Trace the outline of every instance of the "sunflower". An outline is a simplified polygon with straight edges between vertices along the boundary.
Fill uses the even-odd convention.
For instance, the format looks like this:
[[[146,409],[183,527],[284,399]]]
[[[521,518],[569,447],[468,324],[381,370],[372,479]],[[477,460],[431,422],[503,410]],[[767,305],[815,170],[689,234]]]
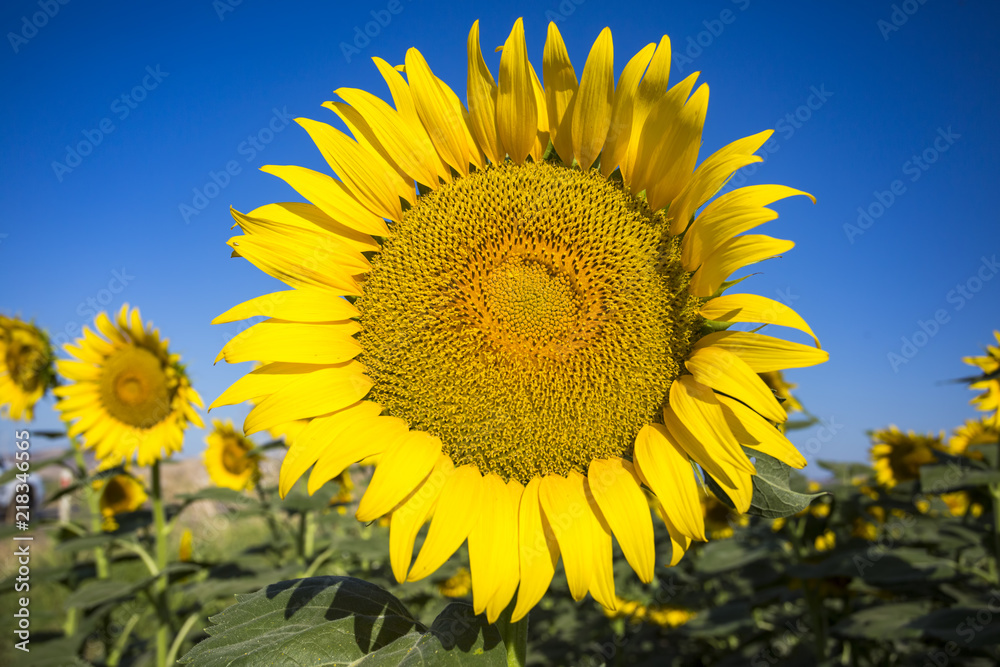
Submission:
[[[647,606],[638,601],[616,597],[616,604],[614,609],[605,608],[604,613],[607,618],[622,618],[633,624],[638,624],[644,622],[666,628],[674,628],[685,624],[696,616],[696,613],[684,608],[668,605],[651,605]]]
[[[948,441],[948,449],[951,454],[979,460],[983,458],[982,452],[974,448],[978,445],[992,445],[1000,441],[1000,427],[988,418],[979,420],[966,420],[964,425],[954,430],[952,436]]]
[[[53,368],[54,355],[46,333],[34,325],[15,318],[0,316],[0,415],[16,420],[32,420],[34,406],[55,383],[55,375]]]
[[[240,491],[251,488],[259,478],[259,455],[250,453],[255,447],[254,443],[235,430],[231,421],[213,420],[213,430],[206,438],[207,447],[204,454],[204,463],[212,482],[218,486]]]
[[[985,355],[978,357],[964,357],[962,362],[977,367],[982,371],[982,380],[970,383],[970,388],[976,390],[983,390],[983,393],[977,396],[970,401],[978,410],[991,413],[985,420],[994,427],[1000,427],[1000,373],[1000,331],[994,331],[994,336],[998,342],[998,346],[987,346]]]
[[[709,89],[692,75],[668,88],[671,44],[666,36],[631,58],[614,84],[612,33],[601,31],[578,80],[557,26],[549,24],[540,78],[528,59],[522,22],[518,19],[503,47],[496,80],[480,51],[478,21],[468,35],[468,108],[414,48],[400,68],[374,58],[395,105],[362,90],[341,88],[326,106],[346,125],[354,138],[325,123],[297,118],[338,177],[296,166],[264,166],[312,203],[277,203],[233,215],[243,234],[228,241],[235,253],[294,288],[244,302],[216,318],[216,324],[267,315],[222,349],[227,362],[267,361],[224,392],[213,405],[257,401],[243,424],[248,435],[296,419],[309,419],[282,462],[279,489],[284,494],[311,466],[310,493],[355,461],[381,456],[355,516],[365,522],[391,514],[390,563],[398,581],[427,578],[467,540],[475,610],[494,621],[518,592],[512,618],[517,622],[542,598],[561,557],[571,593],[613,608],[612,535],[643,582],[654,576],[654,526],[644,488],[658,496],[675,563],[691,541],[706,539],[698,477],[710,475],[742,513],[750,507],[755,469],[742,444],[801,468],[806,461],[772,424],[786,421],[785,411],[757,373],[821,363],[828,358],[803,318],[781,303],[751,294],[722,294],[733,271],[790,250],[794,243],[745,232],[778,216],[767,204],[804,192],[781,185],[755,185],[714,197],[734,171],[754,161],[770,130],[731,143],[697,164]],[[735,322],[786,326],[808,334],[815,345],[725,327]],[[414,562],[414,539],[429,520],[427,536]]]
[[[103,520],[103,530],[108,531],[117,530],[118,525],[115,519],[117,515],[138,510],[145,502],[148,496],[142,483],[129,474],[124,473],[115,475],[105,480],[98,480],[93,483],[93,488],[100,492],[99,505]]]
[[[879,484],[887,488],[893,488],[900,482],[919,479],[921,466],[937,462],[936,452],[946,453],[947,449],[943,441],[944,434],[936,435],[919,435],[912,432],[904,433],[893,425],[886,429],[875,431],[872,437],[871,457],[876,474],[876,479]]]
[[[139,310],[124,304],[114,323],[104,311],[95,318],[96,333],[84,326],[82,338],[63,347],[74,359],[57,361],[57,370],[71,382],[54,390],[61,400],[56,405],[71,437],[82,435],[86,448],[94,449],[104,468],[129,461],[135,456],[138,465],[148,465],[181,449],[185,430],[189,424],[204,426],[194,406],[203,407],[200,396],[192,387],[178,355],[169,352],[168,344],[150,324],[143,324]]]
[[[460,567],[454,575],[443,581],[438,584],[438,589],[442,596],[450,598],[458,598],[467,596],[471,590],[471,574],[468,569],[464,567]]]

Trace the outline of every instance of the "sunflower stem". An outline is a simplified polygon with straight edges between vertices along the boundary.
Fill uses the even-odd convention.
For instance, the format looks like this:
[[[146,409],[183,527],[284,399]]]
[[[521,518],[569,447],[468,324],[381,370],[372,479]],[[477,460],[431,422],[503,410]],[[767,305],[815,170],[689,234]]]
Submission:
[[[818,662],[826,658],[826,624],[823,603],[819,596],[818,585],[814,586],[809,580],[803,580],[803,589],[814,627],[815,648]],[[793,537],[793,546],[797,559],[800,563],[804,562],[805,550],[803,539],[806,526],[806,521],[804,517],[798,520],[794,528],[788,532]]]
[[[168,533],[162,494],[160,467],[160,461],[158,460],[152,465],[152,502],[155,527],[156,549],[156,564],[159,571],[159,576],[153,584],[153,597],[158,608],[159,622],[156,637],[156,661],[157,667],[166,667],[167,654],[169,641],[169,609],[167,604],[168,576],[165,571],[167,563],[167,541]]]
[[[299,554],[304,564],[308,564],[314,553],[315,537],[315,533],[316,527],[314,513],[305,509],[300,515],[298,543],[299,541]]]
[[[498,619],[496,624],[506,648],[507,660],[508,667],[524,667],[526,663],[528,616],[526,615],[520,620],[516,622],[511,622],[514,606],[513,601]]]
[[[79,475],[84,487],[84,493],[88,506],[90,530],[92,534],[98,535],[102,533],[102,520],[99,493],[93,488],[92,484],[87,483],[88,474],[81,444],[76,437],[70,436],[70,441],[74,451],[75,460],[78,467]],[[105,549],[99,546],[94,548],[95,567],[98,579],[103,580],[109,578],[109,565]]]

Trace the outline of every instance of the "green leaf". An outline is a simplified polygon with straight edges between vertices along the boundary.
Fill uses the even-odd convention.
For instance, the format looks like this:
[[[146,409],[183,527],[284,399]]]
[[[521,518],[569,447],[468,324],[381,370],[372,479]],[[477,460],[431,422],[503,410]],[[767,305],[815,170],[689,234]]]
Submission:
[[[1000,646],[1000,624],[987,622],[983,623],[976,619],[985,617],[992,620],[996,612],[985,607],[969,608],[956,607],[935,610],[924,616],[914,619],[907,624],[907,628],[918,630],[927,636],[946,642],[953,642],[973,648],[986,648]]]
[[[694,561],[696,570],[703,574],[712,575],[740,568],[757,561],[774,557],[773,549],[763,546],[751,547],[746,544],[744,540],[728,539],[710,541],[704,544],[699,550],[697,559]]]
[[[901,640],[918,638],[922,632],[907,626],[910,622],[926,613],[930,606],[929,600],[880,605],[857,612],[842,621],[832,628],[832,633],[838,636],[849,638],[862,638],[882,640],[889,638]]]
[[[980,487],[995,483],[1000,483],[1000,471],[986,469],[977,465],[963,465],[953,460],[943,464],[922,466],[920,470],[920,481],[921,489],[924,493],[937,494],[958,490]]]
[[[232,489],[221,487],[208,487],[202,489],[195,493],[179,495],[177,499],[182,500],[185,505],[200,500],[209,500],[237,505],[258,507],[259,503],[256,499],[244,493],[236,491]]]
[[[851,480],[857,477],[870,477],[874,475],[874,472],[870,466],[863,464],[851,462],[839,462],[820,460],[816,462],[818,466],[833,473],[840,482],[849,484]]]
[[[109,602],[129,598],[137,588],[134,584],[119,580],[93,580],[85,583],[66,599],[65,606],[70,607],[91,608]]]
[[[250,595],[237,596],[238,603],[210,619],[215,624],[207,629],[210,637],[196,645],[181,661],[188,664],[249,667],[280,664],[313,665],[317,667],[352,664],[374,667],[394,665],[463,664],[505,665],[505,653],[497,631],[472,614],[466,605],[450,605],[430,629],[422,626],[394,596],[371,583],[348,577],[314,577],[275,584]]]
[[[745,454],[756,459],[755,464],[757,473],[753,478],[753,493],[748,514],[769,518],[778,518],[791,516],[808,507],[814,499],[826,494],[825,492],[815,493],[800,493],[792,490],[789,485],[789,478],[792,468],[779,460],[761,452],[744,447]]]

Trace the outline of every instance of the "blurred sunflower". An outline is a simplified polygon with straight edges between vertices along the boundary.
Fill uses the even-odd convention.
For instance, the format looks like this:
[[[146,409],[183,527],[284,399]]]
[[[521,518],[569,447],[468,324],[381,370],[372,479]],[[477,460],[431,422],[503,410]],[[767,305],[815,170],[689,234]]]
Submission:
[[[467,568],[461,567],[453,576],[438,584],[438,590],[443,596],[451,598],[458,598],[467,596],[471,590],[471,574]]]
[[[893,425],[886,429],[875,431],[872,436],[871,458],[876,474],[876,479],[879,484],[887,488],[894,488],[898,483],[918,479],[920,467],[937,462],[936,452],[946,453],[947,449],[943,441],[944,434],[936,435],[918,435],[913,432],[904,433]]]
[[[103,520],[103,530],[108,531],[117,530],[118,524],[114,517],[121,514],[138,510],[145,502],[148,496],[142,483],[130,475],[122,473],[106,479],[93,482],[93,488],[100,492],[99,505]]]
[[[712,540],[726,539],[732,537],[734,533],[734,526],[744,527],[749,524],[749,516],[734,511],[728,506],[714,496],[704,492],[700,495],[705,528],[707,537]]]
[[[742,513],[750,506],[755,468],[740,445],[749,445],[800,468],[806,461],[771,423],[785,421],[786,413],[757,373],[823,363],[829,356],[820,348],[744,331],[717,330],[729,323],[775,324],[814,334],[802,318],[787,306],[753,294],[720,295],[733,271],[790,250],[794,243],[745,232],[778,216],[767,204],[804,192],[777,184],[736,189],[709,202],[736,169],[763,159],[754,155],[772,131],[737,140],[697,164],[709,90],[692,75],[668,89],[671,45],[666,37],[630,58],[615,86],[611,32],[601,31],[578,80],[556,24],[549,24],[540,80],[529,60],[520,19],[503,45],[497,82],[481,56],[478,21],[468,37],[468,110],[414,48],[400,70],[376,57],[396,107],[362,90],[340,88],[341,102],[326,102],[355,138],[321,122],[298,118],[338,177],[295,166],[264,166],[313,203],[276,203],[233,216],[244,234],[229,240],[234,252],[295,289],[250,300],[216,318],[216,323],[269,315],[225,346],[219,358],[270,362],[235,383],[213,405],[259,401],[244,423],[248,435],[295,419],[311,419],[290,447],[279,477],[282,494],[311,467],[310,492],[356,461],[380,454],[378,466],[356,514],[364,522],[391,514],[390,563],[398,581],[426,578],[468,540],[475,610],[494,621],[518,592],[512,620],[520,620],[544,595],[561,556],[573,598],[591,595],[613,609],[612,534],[642,581],[650,582],[654,569],[653,525],[643,486],[658,496],[677,560],[691,541],[706,539],[693,460],[718,482]],[[429,519],[429,531],[416,560],[411,563],[415,537]]]
[[[178,355],[169,352],[168,344],[150,324],[143,324],[139,310],[123,304],[114,323],[104,311],[95,317],[95,326],[101,336],[84,326],[82,338],[63,347],[74,359],[56,361],[57,369],[70,383],[53,390],[61,399],[56,406],[67,425],[69,436],[83,436],[85,447],[94,449],[104,468],[130,461],[134,455],[139,465],[149,465],[182,449],[184,431],[189,425],[204,426],[194,406],[203,407],[202,399],[192,387]]]
[[[666,628],[678,627],[685,624],[696,616],[695,612],[679,607],[667,605],[651,605],[647,606],[638,601],[622,598],[616,596],[616,604],[614,609],[605,608],[604,613],[607,618],[622,618],[632,623],[639,623],[644,622]]]
[[[178,559],[182,562],[190,562],[193,557],[193,536],[190,529],[184,529],[180,539],[178,550]]]
[[[985,355],[977,357],[964,357],[961,361],[980,369],[984,379],[970,384],[970,389],[977,390],[983,390],[983,393],[977,396],[970,401],[978,410],[990,413],[985,419],[993,428],[1000,428],[1000,374],[1000,331],[994,331],[994,336],[998,343],[998,346],[987,346]]]
[[[959,517],[963,517],[968,514],[976,518],[981,517],[983,510],[983,506],[979,503],[973,502],[969,493],[965,491],[957,491],[940,495],[940,499],[944,502],[952,516]]]
[[[225,421],[213,420],[213,430],[205,439],[207,446],[203,459],[211,481],[218,486],[240,491],[253,487],[259,477],[259,455],[250,453],[255,447],[254,443],[235,430],[230,420]]]
[[[996,444],[1000,439],[1000,427],[987,418],[980,420],[966,420],[964,425],[954,430],[952,436],[948,441],[948,449],[951,454],[979,460],[983,458],[982,452],[975,449],[968,449],[977,445]]]
[[[10,318],[0,315],[0,415],[15,420],[32,420],[34,406],[56,382],[53,366],[54,356],[47,334],[34,325],[15,318]]]

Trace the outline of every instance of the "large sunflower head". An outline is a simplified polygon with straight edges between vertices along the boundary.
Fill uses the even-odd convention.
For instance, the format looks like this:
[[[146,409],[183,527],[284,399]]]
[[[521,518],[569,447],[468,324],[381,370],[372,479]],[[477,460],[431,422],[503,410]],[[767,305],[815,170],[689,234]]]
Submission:
[[[218,486],[240,491],[250,488],[254,485],[259,477],[259,455],[250,453],[256,446],[241,433],[236,432],[231,421],[213,420],[213,430],[206,438],[207,447],[204,454],[204,460],[210,479]]]
[[[981,390],[983,392],[970,401],[977,409],[991,414],[986,417],[986,421],[995,428],[1000,427],[1000,330],[993,332],[998,345],[994,346],[986,346],[986,355],[975,357],[964,357],[962,361],[981,370],[983,379],[970,384],[970,388],[974,390]]]
[[[921,467],[938,461],[936,453],[948,451],[943,441],[943,433],[938,435],[931,434],[920,435],[910,431],[904,434],[893,424],[887,429],[875,431],[872,436],[871,458],[876,475],[877,482],[887,488],[894,488],[898,483],[918,479]]]
[[[54,356],[47,334],[34,325],[16,318],[10,318],[0,315],[0,415],[17,420],[32,420],[35,405],[56,382],[53,366]]]
[[[86,447],[93,449],[104,467],[129,461],[134,457],[139,465],[150,464],[181,449],[185,430],[189,424],[203,425],[195,407],[203,407],[200,396],[192,387],[178,355],[170,353],[168,344],[150,324],[143,324],[138,308],[130,310],[125,303],[114,322],[104,311],[95,318],[96,333],[84,326],[82,338],[64,347],[73,359],[57,361],[57,370],[70,381],[53,392],[62,399],[55,405],[68,425],[69,436],[82,436]]]
[[[540,73],[529,62],[520,19],[502,48],[496,79],[480,51],[478,22],[468,36],[467,106],[413,48],[401,68],[373,59],[392,95],[392,104],[362,90],[342,88],[327,106],[354,137],[324,123],[298,118],[337,177],[296,166],[265,166],[312,203],[274,203],[234,217],[244,234],[229,240],[234,252],[294,289],[249,300],[216,318],[215,323],[267,316],[224,347],[219,358],[269,362],[235,383],[213,405],[255,401],[244,425],[248,435],[296,419],[310,420],[287,451],[279,483],[283,493],[311,467],[310,492],[360,459],[378,455],[378,466],[356,512],[361,521],[391,515],[390,562],[399,581],[426,578],[468,540],[475,609],[494,620],[518,592],[513,619],[521,619],[545,593],[561,556],[574,598],[590,594],[613,608],[612,534],[643,582],[654,577],[654,529],[646,491],[654,494],[677,560],[692,540],[706,538],[694,462],[722,488],[740,512],[749,509],[755,467],[741,446],[754,447],[800,468],[806,461],[773,425],[787,415],[758,373],[821,363],[828,355],[817,347],[744,330],[743,323],[782,325],[814,337],[806,322],[784,304],[750,294],[722,294],[733,271],[791,249],[793,243],[746,232],[777,216],[768,204],[804,192],[780,185],[749,186],[712,198],[736,169],[753,162],[770,131],[739,139],[697,164],[709,89],[693,75],[670,87],[670,39],[648,45],[628,61],[615,84],[611,32],[601,31],[578,78],[557,28],[550,24]],[[416,535],[428,520],[430,528],[416,561],[411,558]]]
[[[119,528],[115,516],[125,513],[136,511],[144,504],[148,497],[143,484],[128,473],[121,473],[107,479],[95,481],[92,486],[100,492],[99,505],[103,520],[103,530],[108,531],[113,531]]]

